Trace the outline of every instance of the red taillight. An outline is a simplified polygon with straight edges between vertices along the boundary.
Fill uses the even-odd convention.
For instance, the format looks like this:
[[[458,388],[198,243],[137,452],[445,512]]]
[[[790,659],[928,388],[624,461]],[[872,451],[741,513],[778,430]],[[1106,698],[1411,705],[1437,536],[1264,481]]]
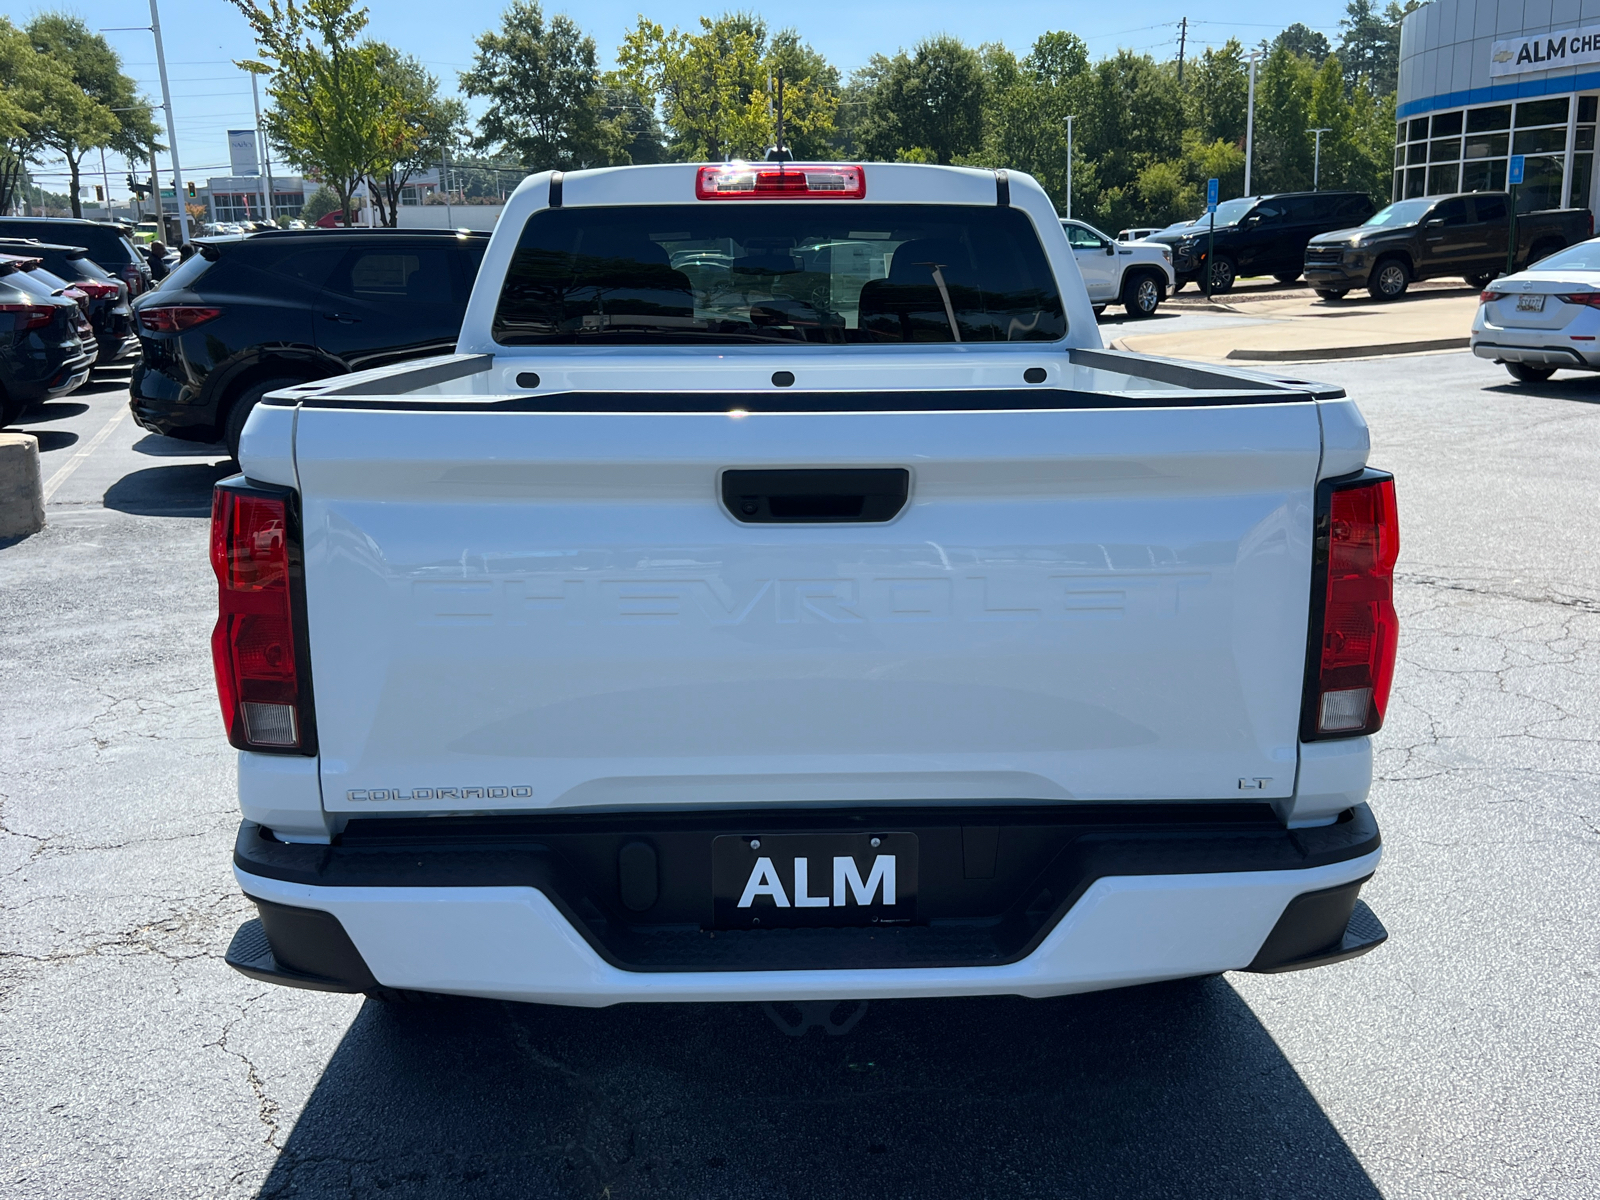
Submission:
[[[1480,295],[1480,303],[1487,303],[1496,301],[1504,297],[1507,293],[1498,292],[1491,290],[1485,290]]]
[[[62,290],[61,294],[75,302],[83,312],[87,312],[89,305],[89,295],[74,284]]]
[[[109,282],[87,281],[81,281],[73,286],[88,296],[95,299],[115,298],[120,296],[120,285]]]
[[[700,167],[696,179],[696,197],[702,200],[740,199],[862,199],[866,193],[864,167],[833,164],[753,164],[736,162]]]
[[[1373,733],[1382,726],[1396,659],[1398,621],[1393,602],[1393,573],[1400,544],[1393,478],[1370,469],[1359,479],[1332,488],[1317,531],[1318,574],[1325,572],[1318,636],[1314,648],[1304,734],[1308,740]]]
[[[223,309],[212,307],[174,306],[141,308],[138,313],[140,326],[150,332],[181,332],[214,319],[222,313]]]
[[[128,285],[130,298],[141,294],[143,290],[143,277],[137,264],[129,263],[123,266],[122,273],[124,279]]]
[[[0,304],[0,313],[13,314],[14,329],[19,332],[45,328],[50,325],[57,310],[54,306],[25,304]]]
[[[289,551],[289,510],[286,496],[220,487],[214,491],[210,550],[211,562],[219,582],[219,617],[211,639],[220,703],[231,743],[239,749],[308,751],[296,643]]]
[[[1555,298],[1566,304],[1594,307],[1600,307],[1600,292],[1559,295]]]

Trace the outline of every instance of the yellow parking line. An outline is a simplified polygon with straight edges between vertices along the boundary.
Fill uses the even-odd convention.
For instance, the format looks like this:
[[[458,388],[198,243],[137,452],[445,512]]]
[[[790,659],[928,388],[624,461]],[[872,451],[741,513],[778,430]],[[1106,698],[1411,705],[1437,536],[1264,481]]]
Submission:
[[[50,477],[43,486],[43,500],[48,503],[56,491],[87,458],[100,446],[104,443],[127,415],[129,410],[125,405],[120,405],[116,415],[103,426],[88,443],[78,450],[57,470]]]

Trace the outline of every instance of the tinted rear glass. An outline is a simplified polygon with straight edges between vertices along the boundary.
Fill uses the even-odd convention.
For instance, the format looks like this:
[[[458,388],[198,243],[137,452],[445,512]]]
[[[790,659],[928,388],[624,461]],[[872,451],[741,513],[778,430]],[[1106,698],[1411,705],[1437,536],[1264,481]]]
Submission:
[[[493,328],[495,341],[507,345],[714,343],[864,345],[952,342],[1052,342],[1067,332],[1062,303],[1038,236],[1028,218],[1017,209],[968,206],[742,202],[650,207],[568,208],[536,212],[525,227],[503,286]]]
[[[162,281],[161,286],[169,291],[181,290],[191,287],[213,264],[202,255],[197,253],[188,259],[179,263]]]

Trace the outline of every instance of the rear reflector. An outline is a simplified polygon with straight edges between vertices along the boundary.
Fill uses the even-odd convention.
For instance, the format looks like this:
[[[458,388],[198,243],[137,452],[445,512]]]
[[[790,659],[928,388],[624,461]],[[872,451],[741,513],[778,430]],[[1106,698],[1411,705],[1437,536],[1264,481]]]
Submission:
[[[211,641],[220,702],[230,742],[239,749],[310,752],[303,711],[309,707],[296,632],[295,582],[291,566],[291,517],[288,494],[225,482],[214,491],[211,536],[211,562],[219,582],[219,616]]]
[[[1382,726],[1395,665],[1398,621],[1393,602],[1393,574],[1400,542],[1393,479],[1385,473],[1368,470],[1355,479],[1323,485],[1319,499],[1314,580],[1312,641],[1302,733],[1304,740],[1370,734]]]
[[[771,165],[734,162],[700,167],[696,179],[696,197],[702,200],[733,199],[861,199],[867,194],[864,168],[857,165],[784,163]]]
[[[185,306],[147,307],[137,311],[141,327],[150,332],[180,332],[214,319],[222,313],[223,309],[212,307]]]

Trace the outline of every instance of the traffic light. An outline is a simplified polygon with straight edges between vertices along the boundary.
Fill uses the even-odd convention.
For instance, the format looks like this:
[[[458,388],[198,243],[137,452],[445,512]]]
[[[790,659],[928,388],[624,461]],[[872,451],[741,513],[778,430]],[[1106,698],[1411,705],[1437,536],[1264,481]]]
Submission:
[[[103,203],[105,200],[105,191],[103,185],[95,185],[94,191],[97,203]]]
[[[144,198],[150,194],[150,188],[148,182],[137,179],[130,173],[127,177],[127,183],[130,191],[142,200]]]
[[[187,184],[187,191],[188,195],[191,199],[196,197],[196,186],[192,181]]]

